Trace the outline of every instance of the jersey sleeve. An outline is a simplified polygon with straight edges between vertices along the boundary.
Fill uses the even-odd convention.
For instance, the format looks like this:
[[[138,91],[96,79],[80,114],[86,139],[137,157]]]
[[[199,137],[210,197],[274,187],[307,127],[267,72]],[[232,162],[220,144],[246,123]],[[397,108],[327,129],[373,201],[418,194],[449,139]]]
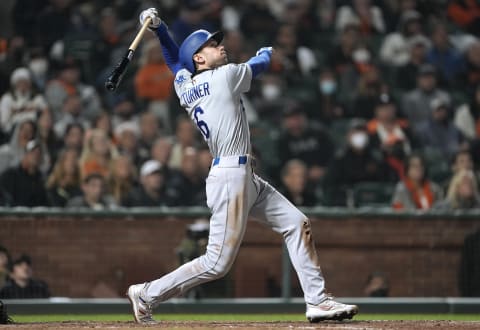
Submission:
[[[238,94],[248,92],[250,88],[252,79],[252,69],[248,64],[244,63],[242,64],[229,64],[225,66],[227,82],[233,94]]]

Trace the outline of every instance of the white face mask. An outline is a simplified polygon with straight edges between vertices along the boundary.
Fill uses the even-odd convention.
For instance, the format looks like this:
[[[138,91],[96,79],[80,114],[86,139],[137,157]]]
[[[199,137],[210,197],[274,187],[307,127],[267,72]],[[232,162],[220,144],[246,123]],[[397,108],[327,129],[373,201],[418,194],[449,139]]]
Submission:
[[[355,50],[352,55],[353,60],[358,63],[367,63],[369,62],[371,57],[369,52],[367,49],[363,48],[359,48]]]
[[[368,143],[369,139],[368,135],[364,132],[359,132],[352,134],[350,138],[350,143],[352,146],[353,147],[357,149],[364,149]]]
[[[48,69],[48,63],[46,59],[42,58],[38,58],[30,61],[29,66],[29,68],[33,74],[33,75],[38,76],[36,77],[45,75]]]
[[[336,90],[336,82],[333,80],[322,80],[324,81],[320,81],[319,85],[320,91],[323,93],[321,94],[329,95],[333,94]]]
[[[271,101],[279,97],[281,93],[281,91],[280,87],[274,84],[266,84],[262,86],[262,94],[263,98],[269,101]]]

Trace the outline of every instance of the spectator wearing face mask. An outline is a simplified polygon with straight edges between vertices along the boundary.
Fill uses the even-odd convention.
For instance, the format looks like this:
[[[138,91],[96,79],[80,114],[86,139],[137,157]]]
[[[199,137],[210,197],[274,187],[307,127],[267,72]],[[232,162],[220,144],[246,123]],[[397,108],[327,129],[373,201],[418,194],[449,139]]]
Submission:
[[[310,110],[309,115],[312,119],[327,124],[334,120],[345,117],[345,109],[343,105],[337,101],[337,96],[338,90],[337,81],[334,72],[329,69],[325,69],[320,72],[318,79],[318,89],[317,98],[315,104],[309,107]]]
[[[372,148],[367,130],[366,123],[363,119],[353,119],[346,136],[347,144],[345,148],[336,155],[330,164],[322,184],[325,192],[330,196],[331,202],[335,205],[345,205],[346,201],[345,190],[357,183],[364,182],[378,182],[391,181],[395,174],[389,170],[379,151]]]

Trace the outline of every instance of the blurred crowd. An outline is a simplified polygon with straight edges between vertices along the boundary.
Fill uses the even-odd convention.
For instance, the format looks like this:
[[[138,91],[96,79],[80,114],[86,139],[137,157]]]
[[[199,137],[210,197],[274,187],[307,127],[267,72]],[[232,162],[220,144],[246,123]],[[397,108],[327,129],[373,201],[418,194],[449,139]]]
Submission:
[[[104,81],[126,50],[138,30],[138,14],[144,9],[155,6],[178,43],[197,28],[225,31],[224,42],[230,61],[238,63],[248,60],[260,46],[275,47],[270,70],[254,83],[243,99],[250,125],[257,172],[271,180],[297,206],[385,206],[400,210],[457,209],[480,208],[480,199],[477,184],[480,154],[480,3],[472,0],[350,0],[253,0],[239,1],[217,0],[106,1],[70,0],[5,0],[0,5],[0,205],[8,206],[88,207],[94,209],[142,206],[205,206],[205,180],[211,164],[211,156],[200,134],[180,106],[173,90],[173,77],[164,61],[158,41],[153,33],[147,33],[117,91],[112,93],[105,91]]]

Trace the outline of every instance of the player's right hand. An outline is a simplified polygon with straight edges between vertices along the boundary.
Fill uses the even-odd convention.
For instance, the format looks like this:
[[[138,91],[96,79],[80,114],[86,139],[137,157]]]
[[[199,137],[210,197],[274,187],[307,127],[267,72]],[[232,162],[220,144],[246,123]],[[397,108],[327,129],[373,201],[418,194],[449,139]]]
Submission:
[[[139,18],[140,23],[143,27],[143,25],[145,21],[148,17],[151,17],[151,21],[148,27],[148,28],[152,30],[156,30],[161,23],[162,22],[160,18],[156,9],[154,8],[148,8],[150,9],[143,10],[140,15]]]

